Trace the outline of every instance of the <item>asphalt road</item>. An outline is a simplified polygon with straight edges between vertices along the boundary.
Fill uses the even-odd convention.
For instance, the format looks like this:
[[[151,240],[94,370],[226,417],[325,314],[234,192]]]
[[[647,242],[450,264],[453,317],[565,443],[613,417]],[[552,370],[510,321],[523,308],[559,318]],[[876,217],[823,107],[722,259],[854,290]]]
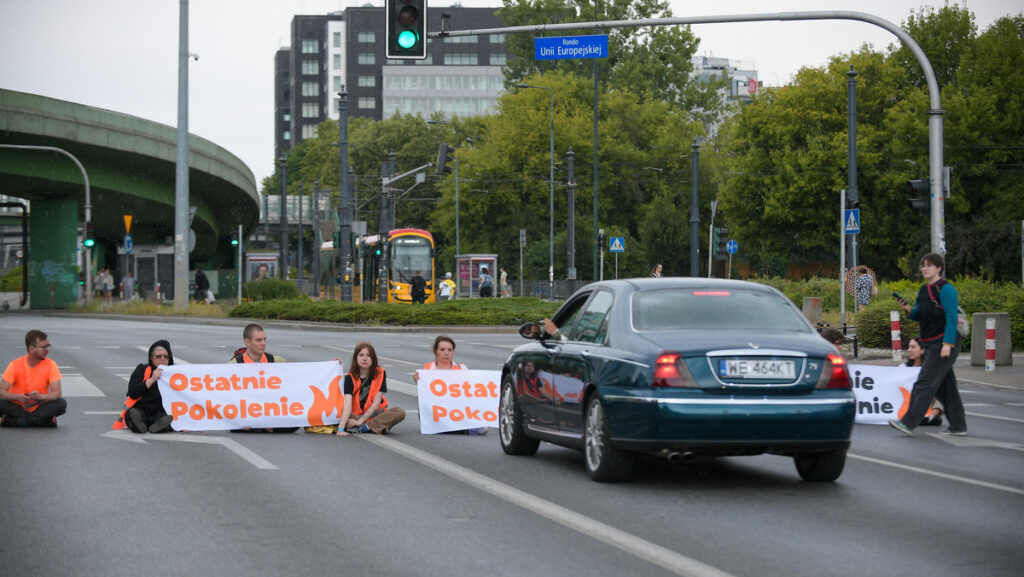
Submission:
[[[990,386],[964,382],[970,437],[946,438],[928,432],[907,438],[886,427],[858,425],[844,475],[834,484],[801,483],[790,459],[772,456],[719,459],[710,463],[674,467],[656,460],[640,461],[631,484],[599,484],[588,480],[579,453],[545,444],[535,457],[509,457],[501,451],[495,429],[485,436],[419,435],[411,372],[430,359],[433,333],[365,332],[345,328],[326,330],[266,322],[270,350],[296,362],[348,358],[356,341],[373,341],[389,377],[390,401],[412,412],[389,436],[235,435],[226,433],[118,434],[109,429],[125,395],[128,375],[155,339],[168,338],[180,363],[223,363],[241,343],[241,322],[150,321],[0,314],[0,363],[24,354],[23,334],[32,327],[47,331],[66,384],[69,409],[56,429],[0,429],[0,575],[163,575],[274,576],[292,574],[448,576],[513,575],[721,575],[754,576],[835,575],[1018,576],[1024,555],[1024,386]],[[456,333],[456,359],[475,369],[496,369],[521,339],[512,329],[497,333]]]

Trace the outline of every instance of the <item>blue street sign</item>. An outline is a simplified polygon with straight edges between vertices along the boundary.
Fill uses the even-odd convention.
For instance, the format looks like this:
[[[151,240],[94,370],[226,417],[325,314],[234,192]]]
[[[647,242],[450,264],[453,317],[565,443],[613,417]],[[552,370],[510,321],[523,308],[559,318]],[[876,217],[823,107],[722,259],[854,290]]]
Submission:
[[[860,230],[860,220],[859,209],[846,209],[844,216],[844,230],[846,234],[859,234]]]
[[[132,237],[127,233],[124,238],[124,242],[125,252],[126,255],[130,255],[132,253],[133,245],[133,241]]]
[[[604,58],[608,56],[608,35],[585,35],[583,36],[557,37],[535,37],[535,60],[577,59],[594,58]]]
[[[609,237],[609,253],[624,253],[624,237]]]
[[[728,255],[735,254],[738,250],[738,242],[734,240],[729,240],[726,246]]]

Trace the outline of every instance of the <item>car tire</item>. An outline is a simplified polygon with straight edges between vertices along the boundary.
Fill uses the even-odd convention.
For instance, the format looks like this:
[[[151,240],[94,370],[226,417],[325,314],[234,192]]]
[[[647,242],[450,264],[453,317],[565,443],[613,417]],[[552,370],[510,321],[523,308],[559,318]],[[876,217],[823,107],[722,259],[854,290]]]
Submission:
[[[601,482],[626,481],[631,477],[633,465],[633,455],[615,448],[611,443],[605,410],[598,396],[594,394],[588,401],[585,417],[584,432],[584,460],[587,472],[593,480]]]
[[[499,436],[502,448],[506,454],[515,455],[534,455],[538,450],[540,441],[526,436],[522,422],[522,417],[515,394],[515,389],[510,375],[506,375],[503,380],[499,404]]]
[[[795,466],[800,476],[804,481],[813,482],[831,482],[837,480],[844,468],[846,457],[846,450],[837,449],[829,451],[810,453],[806,453],[794,456]]]

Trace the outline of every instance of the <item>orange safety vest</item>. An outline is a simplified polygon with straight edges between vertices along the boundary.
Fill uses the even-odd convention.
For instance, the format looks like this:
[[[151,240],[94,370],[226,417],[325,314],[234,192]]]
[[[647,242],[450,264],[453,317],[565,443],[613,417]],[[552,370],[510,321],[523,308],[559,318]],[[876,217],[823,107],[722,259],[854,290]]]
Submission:
[[[385,373],[384,369],[378,367],[377,372],[372,379],[369,393],[366,398],[366,402],[365,406],[360,406],[360,390],[362,386],[362,380],[357,373],[349,373],[353,383],[352,404],[352,415],[361,415],[371,406],[376,395],[381,389],[383,382]],[[385,410],[388,405],[387,399],[383,397],[377,410]]]
[[[118,420],[112,425],[112,429],[117,430],[128,428],[125,419],[127,410],[134,406],[137,403],[138,399],[134,399],[126,395],[126,399],[124,402],[124,408],[120,414]],[[143,380],[148,380],[152,375],[152,365],[146,367]]]
[[[424,364],[424,370],[437,370],[436,361],[432,361]],[[466,369],[466,367],[460,364],[453,361],[451,370],[459,370]]]

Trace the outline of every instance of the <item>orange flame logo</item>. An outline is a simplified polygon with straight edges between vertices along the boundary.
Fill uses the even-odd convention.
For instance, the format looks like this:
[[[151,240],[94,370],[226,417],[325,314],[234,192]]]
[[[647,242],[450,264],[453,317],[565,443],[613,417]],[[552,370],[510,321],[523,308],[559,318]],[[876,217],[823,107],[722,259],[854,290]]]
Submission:
[[[322,391],[316,386],[310,386],[314,399],[307,414],[307,418],[310,426],[324,426],[323,418],[333,412],[340,418],[344,407],[344,397],[339,383],[342,376],[336,376],[328,385],[329,394],[326,398]]]

